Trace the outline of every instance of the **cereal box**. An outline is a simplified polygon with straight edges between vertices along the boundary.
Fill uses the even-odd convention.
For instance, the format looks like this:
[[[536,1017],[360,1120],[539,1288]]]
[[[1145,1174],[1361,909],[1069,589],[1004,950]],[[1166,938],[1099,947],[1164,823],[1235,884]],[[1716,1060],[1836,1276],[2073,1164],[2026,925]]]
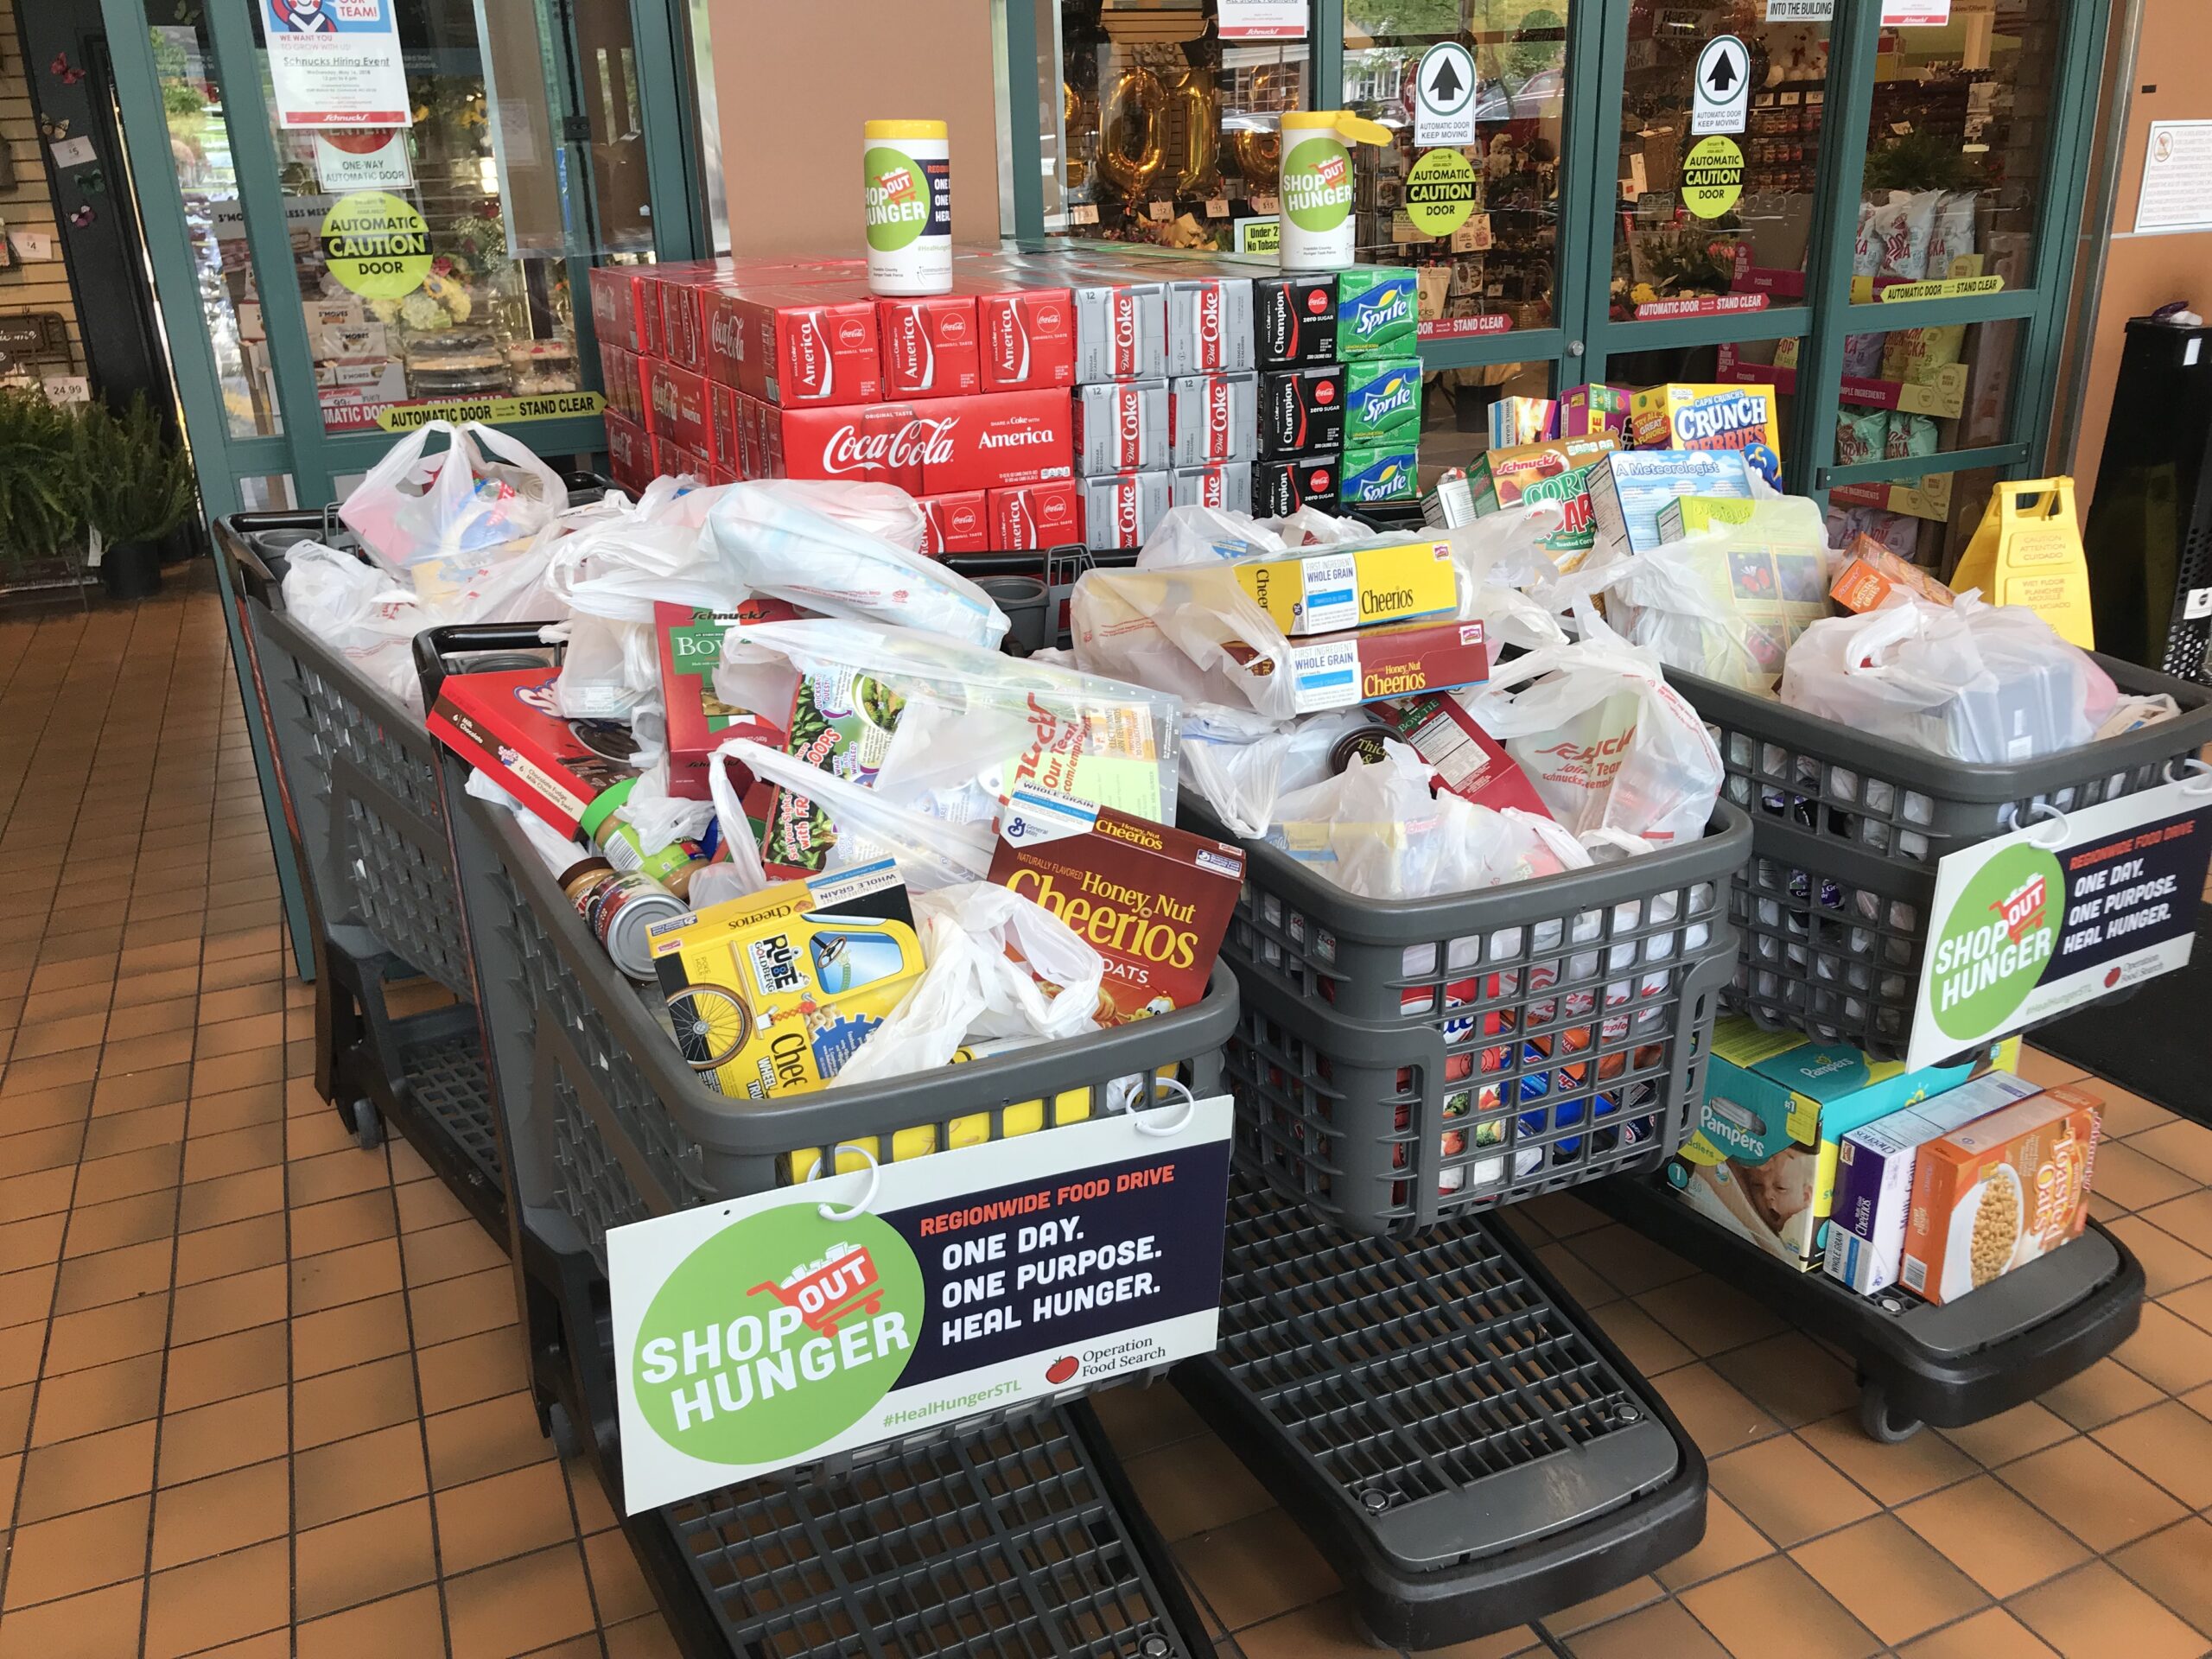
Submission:
[[[1287,636],[1328,634],[1361,626],[1450,614],[1458,608],[1456,571],[1448,542],[1419,541],[1345,550],[1318,549],[1300,556],[1242,561],[1232,567],[1240,586]]]
[[[1603,435],[1493,447],[1477,456],[1466,473],[1477,516],[1483,516],[1520,503],[1530,484],[1580,470],[1599,456],[1619,448],[1613,436]]]
[[[1003,812],[989,879],[1039,903],[1091,944],[1106,959],[1099,1021],[1110,1026],[1194,1004],[1202,999],[1243,877],[1244,855],[1235,846],[1055,794],[1018,788]]]
[[[1481,621],[1445,620],[1367,629],[1291,642],[1289,669],[1296,714],[1315,713],[1380,700],[1456,690],[1479,684],[1488,678],[1490,658]]]
[[[1916,1163],[1899,1282],[1932,1302],[1949,1302],[2062,1246],[2081,1234],[2086,1225],[2102,1102],[2094,1095],[2059,1087],[1991,1114],[1922,1147]]]
[[[1589,464],[1587,480],[1595,546],[1617,557],[1649,551],[1662,544],[1657,518],[1667,503],[1686,495],[1751,499],[1750,475],[1743,456],[1735,451],[1634,450],[1601,454]]]
[[[1837,603],[1856,613],[1879,608],[1899,588],[1934,603],[1948,606],[1955,597],[1951,589],[1927,571],[1901,558],[1870,537],[1860,533],[1847,547],[1848,561],[1831,587],[1831,595]]]
[[[1630,423],[1639,448],[1741,451],[1749,464],[1778,490],[1781,484],[1775,387],[1763,385],[1689,385],[1672,383],[1637,391],[1630,400]]]
[[[677,1045],[701,1080],[728,1097],[758,1099],[817,1089],[836,1075],[905,995],[925,966],[906,889],[892,859],[779,885],[654,925],[647,935],[660,988],[668,999]]]
[[[561,670],[550,665],[447,676],[426,721],[429,731],[547,822],[572,837],[594,798],[638,775],[636,744],[627,721],[565,717],[560,711],[556,686]]]

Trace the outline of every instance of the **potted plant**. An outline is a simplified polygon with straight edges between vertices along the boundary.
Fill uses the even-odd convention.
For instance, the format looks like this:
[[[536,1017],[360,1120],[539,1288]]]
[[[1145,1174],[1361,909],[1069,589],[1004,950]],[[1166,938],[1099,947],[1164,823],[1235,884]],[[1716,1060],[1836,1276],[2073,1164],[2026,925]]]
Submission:
[[[110,596],[141,599],[160,591],[160,543],[193,513],[196,502],[195,480],[189,459],[163,429],[162,421],[140,391],[120,416],[98,402],[84,406],[79,414],[76,435],[77,465],[82,483],[85,518],[105,545],[99,569]]]
[[[68,410],[53,404],[37,389],[0,387],[0,563],[20,575],[29,564],[67,556],[72,561],[85,524],[84,500],[77,468],[73,418]]]

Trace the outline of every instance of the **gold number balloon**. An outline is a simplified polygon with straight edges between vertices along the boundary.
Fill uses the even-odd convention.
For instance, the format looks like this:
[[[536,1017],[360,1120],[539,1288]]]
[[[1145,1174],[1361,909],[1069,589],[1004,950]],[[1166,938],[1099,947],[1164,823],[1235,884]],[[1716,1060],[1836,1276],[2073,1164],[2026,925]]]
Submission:
[[[1220,104],[1217,81],[1211,73],[1194,67],[1187,69],[1169,91],[1169,97],[1184,118],[1183,145],[1176,183],[1177,193],[1183,195],[1209,194],[1218,182],[1217,159],[1219,149]]]
[[[1096,169],[1102,177],[1124,196],[1134,199],[1142,194],[1166,164],[1166,93],[1156,73],[1138,67],[1117,74],[1102,101]]]

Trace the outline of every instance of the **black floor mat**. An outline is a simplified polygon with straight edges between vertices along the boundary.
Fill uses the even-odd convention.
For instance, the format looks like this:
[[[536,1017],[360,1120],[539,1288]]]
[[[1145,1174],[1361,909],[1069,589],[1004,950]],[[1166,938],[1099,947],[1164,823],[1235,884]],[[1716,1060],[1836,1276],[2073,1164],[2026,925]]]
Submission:
[[[2212,1007],[2212,907],[2199,907],[2195,950],[2188,967],[2150,982],[2126,1000],[2092,1006],[2031,1032],[2027,1039],[2032,1046],[2085,1068],[2183,1116],[2212,1124],[2212,1088],[2207,1085],[2206,1014]]]

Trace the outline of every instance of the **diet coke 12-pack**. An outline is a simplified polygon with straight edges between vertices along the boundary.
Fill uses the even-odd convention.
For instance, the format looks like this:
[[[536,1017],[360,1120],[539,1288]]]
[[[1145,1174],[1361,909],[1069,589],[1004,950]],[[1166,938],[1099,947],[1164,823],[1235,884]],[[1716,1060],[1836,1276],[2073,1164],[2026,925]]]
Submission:
[[[985,390],[1007,391],[1072,386],[1076,379],[1076,320],[1072,291],[1063,287],[1031,290],[1005,289],[976,293],[975,300],[981,346],[982,385]]]
[[[1185,375],[1170,382],[1170,464],[1179,468],[1225,461],[1250,461],[1258,453],[1258,385],[1253,372]]]
[[[1252,463],[1241,461],[1173,468],[1170,474],[1170,506],[1198,505],[1242,512],[1250,512]]]
[[[1157,469],[1167,465],[1169,444],[1169,402],[1167,381],[1163,379],[1085,385],[1077,389],[1074,398],[1076,467],[1084,475]]]
[[[1255,365],[1252,279],[1245,277],[1211,277],[1169,283],[1166,297],[1167,372],[1171,377],[1246,371]]]
[[[1154,379],[1166,376],[1166,289],[1162,283],[1085,283],[1073,288],[1077,329],[1077,381],[1083,384],[1119,379]]]
[[[1170,505],[1170,475],[1165,471],[1127,473],[1082,480],[1084,543],[1092,550],[1140,549]]]
[[[982,356],[975,301],[970,297],[953,295],[880,299],[876,302],[882,371],[882,395],[887,399],[925,399],[968,395],[982,390]]]
[[[1032,550],[1083,543],[1083,497],[1076,481],[1070,480],[988,492],[989,525],[988,548],[994,551]]]
[[[789,409],[870,403],[882,398],[882,371],[874,299],[849,295],[849,283],[801,288],[710,288],[700,290],[705,331],[704,372],[772,404]]]

